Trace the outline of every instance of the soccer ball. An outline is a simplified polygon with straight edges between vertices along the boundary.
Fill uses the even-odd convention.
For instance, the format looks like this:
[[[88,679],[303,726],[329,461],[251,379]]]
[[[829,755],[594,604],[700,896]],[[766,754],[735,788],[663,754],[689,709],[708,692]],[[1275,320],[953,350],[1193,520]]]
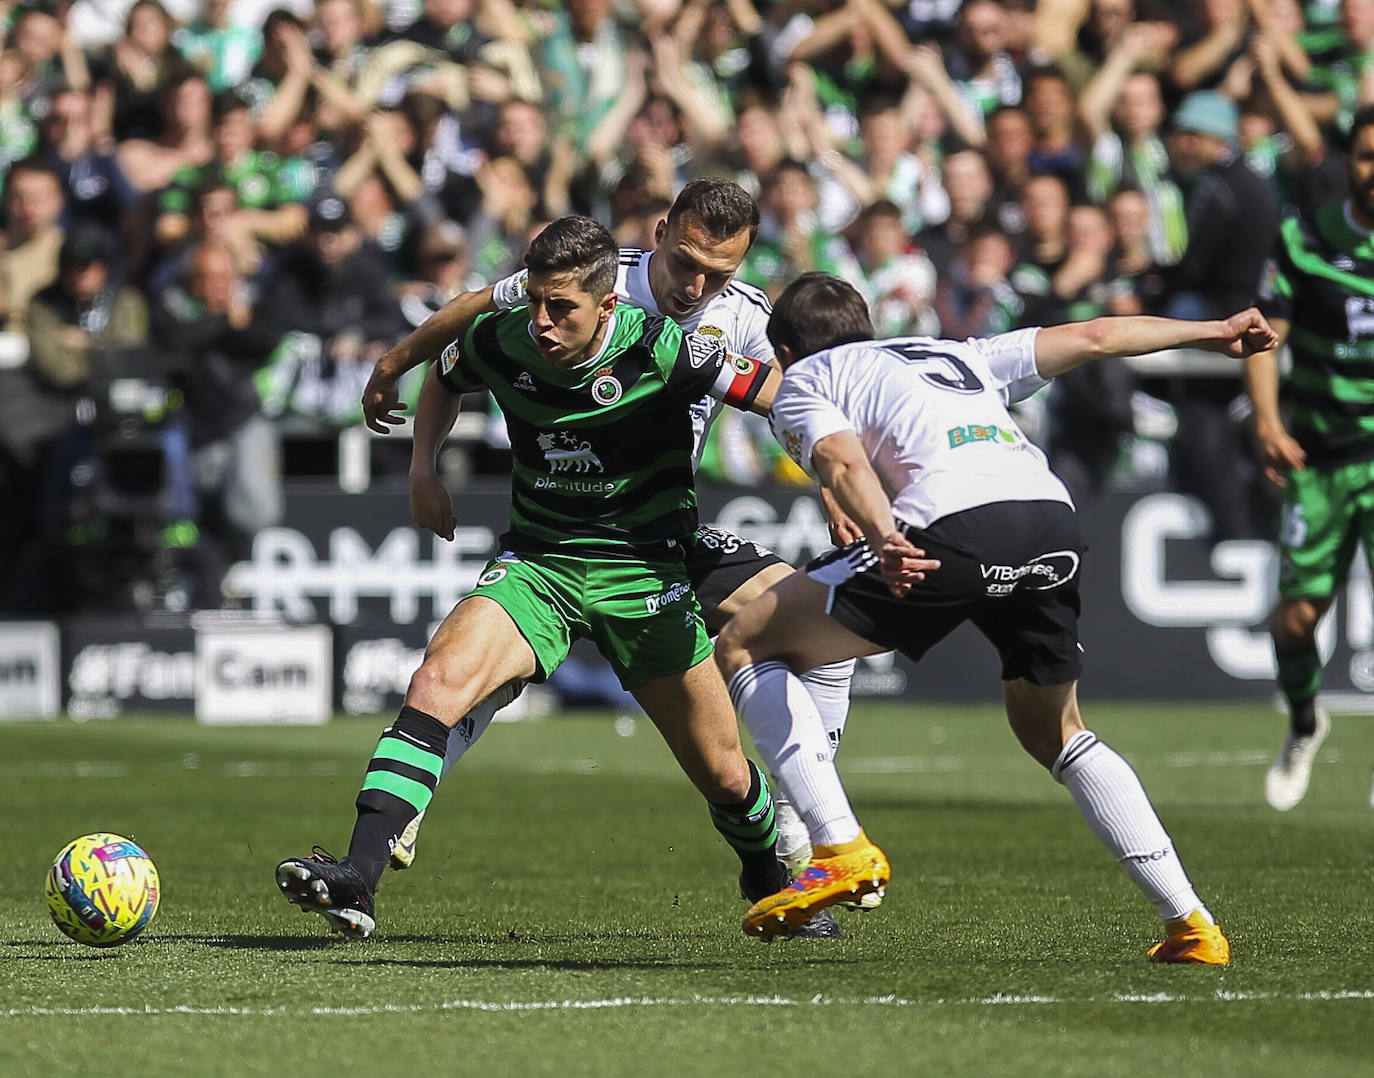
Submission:
[[[159,874],[151,859],[137,844],[118,835],[100,832],[82,836],[67,845],[55,858],[46,876],[45,895],[52,921],[68,937],[82,944],[109,948],[132,940],[151,923],[159,904]]]

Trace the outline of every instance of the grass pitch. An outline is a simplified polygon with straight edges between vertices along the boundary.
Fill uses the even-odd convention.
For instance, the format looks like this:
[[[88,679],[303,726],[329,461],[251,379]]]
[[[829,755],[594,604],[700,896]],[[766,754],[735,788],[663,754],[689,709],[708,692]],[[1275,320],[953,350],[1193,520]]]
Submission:
[[[1232,967],[1153,967],[1144,960],[1159,922],[1079,819],[1067,794],[1020,752],[996,708],[857,707],[841,756],[847,786],[870,833],[890,854],[895,878],[880,912],[840,914],[844,940],[762,943],[741,935],[736,862],[650,725],[579,716],[494,727],[436,795],[413,870],[384,881],[374,939],[354,945],[328,938],[322,918],[301,916],[275,892],[273,864],[318,842],[342,855],[353,820],[352,800],[381,723],[346,719],[313,729],[211,729],[172,719],[0,726],[0,809],[9,824],[1,875],[0,1075],[102,1072],[209,1075],[292,1074],[761,1074],[801,1067],[810,1074],[1129,1075],[1374,1075],[1374,812],[1369,805],[1374,719],[1338,717],[1303,805],[1283,816],[1262,805],[1262,776],[1282,735],[1283,719],[1265,707],[1110,707],[1087,704],[1089,724],[1136,765],[1200,890],[1233,940]],[[108,952],[82,947],[61,937],[46,915],[41,888],[48,862],[69,839],[95,829],[127,834],[147,848],[162,873],[162,910],[142,940]]]

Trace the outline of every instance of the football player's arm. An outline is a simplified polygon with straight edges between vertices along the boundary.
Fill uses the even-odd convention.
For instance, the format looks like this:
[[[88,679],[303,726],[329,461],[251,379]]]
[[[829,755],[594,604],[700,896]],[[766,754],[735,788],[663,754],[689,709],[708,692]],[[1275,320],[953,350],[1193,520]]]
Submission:
[[[783,377],[780,369],[772,363],[730,353],[721,353],[723,360],[717,369],[714,381],[707,391],[709,395],[733,407],[765,416],[769,414]]]
[[[888,497],[870,464],[862,444],[854,430],[845,430],[828,435],[815,443],[811,459],[813,468],[822,485],[830,490],[842,509],[862,531],[871,549],[879,555],[882,574],[894,595],[905,595],[913,583],[924,579],[925,573],[939,568],[939,562],[925,558],[925,552],[912,545],[894,519]]]
[[[1174,348],[1197,348],[1241,358],[1278,347],[1277,334],[1257,308],[1250,307],[1224,320],[1192,321],[1150,316],[1106,316],[1078,323],[1041,328],[1035,338],[1036,364],[1041,376],[1048,380],[1093,360],[1141,355]]]
[[[416,407],[413,429],[412,456],[409,474],[410,510],[416,524],[447,540],[453,540],[456,518],[453,514],[451,498],[438,476],[436,466],[438,452],[456,420],[461,404],[460,395],[447,389],[439,380],[436,366],[431,366],[426,376]]]
[[[399,399],[397,383],[401,376],[418,365],[435,359],[448,344],[464,337],[474,321],[481,314],[498,309],[491,285],[479,291],[463,293],[453,299],[379,358],[362,393],[361,404],[366,425],[377,433],[388,434],[390,427],[404,423],[405,406]]]
[[[1290,326],[1287,320],[1275,318],[1272,324],[1279,340],[1274,348],[1255,353],[1244,360],[1243,381],[1253,409],[1258,456],[1268,478],[1279,486],[1285,485],[1287,472],[1305,467],[1305,453],[1285,428],[1280,414],[1278,352],[1287,338]]]

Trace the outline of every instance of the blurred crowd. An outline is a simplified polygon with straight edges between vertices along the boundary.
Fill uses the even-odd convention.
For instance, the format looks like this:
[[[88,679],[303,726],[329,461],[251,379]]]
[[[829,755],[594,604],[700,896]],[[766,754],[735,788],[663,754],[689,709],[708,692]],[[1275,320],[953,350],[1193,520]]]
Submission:
[[[176,603],[217,606],[222,569],[282,513],[282,431],[303,423],[327,430],[354,423],[360,388],[375,357],[454,294],[513,271],[531,234],[555,216],[578,211],[605,221],[626,246],[651,246],[655,222],[690,177],[729,175],[759,197],[764,226],[739,275],[773,293],[808,268],[838,272],[867,294],[881,334],[977,335],[1116,312],[1218,317],[1250,304],[1283,211],[1341,197],[1335,148],[1354,108],[1374,99],[1374,0],[979,0],[34,0],[0,3],[0,359],[0,610],[168,604],[166,579],[182,580]],[[1023,418],[1082,500],[1120,474],[1163,477],[1207,502],[1218,539],[1267,532],[1266,507],[1248,462],[1238,374],[1095,365],[1063,380]],[[755,427],[721,424],[705,465],[708,474],[750,483],[787,467]]]

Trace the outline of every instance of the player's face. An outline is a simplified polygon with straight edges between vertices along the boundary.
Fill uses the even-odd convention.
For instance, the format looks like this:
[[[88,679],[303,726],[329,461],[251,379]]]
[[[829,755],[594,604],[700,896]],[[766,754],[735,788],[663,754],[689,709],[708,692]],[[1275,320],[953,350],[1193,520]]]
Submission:
[[[551,274],[530,272],[526,287],[532,337],[543,358],[560,367],[573,366],[599,345],[616,302],[615,294],[600,296],[586,291],[573,274],[564,273]]]
[[[1350,186],[1354,204],[1367,221],[1374,222],[1374,125],[1368,125],[1359,129],[1349,150],[1348,162]]]
[[[723,240],[713,240],[698,217],[691,213],[682,213],[669,228],[666,221],[660,221],[655,232],[657,246],[649,264],[650,287],[661,313],[673,319],[687,318],[699,312],[729,284],[749,249],[750,241],[748,228]]]

